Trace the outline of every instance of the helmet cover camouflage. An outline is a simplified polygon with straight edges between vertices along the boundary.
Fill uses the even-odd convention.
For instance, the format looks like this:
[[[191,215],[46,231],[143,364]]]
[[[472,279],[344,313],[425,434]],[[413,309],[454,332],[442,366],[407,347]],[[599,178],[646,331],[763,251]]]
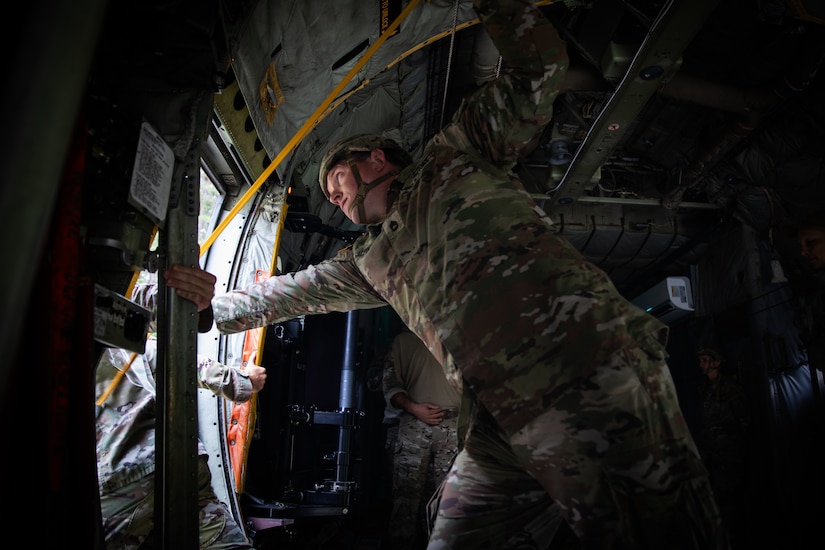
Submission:
[[[353,152],[364,152],[368,153],[374,149],[393,150],[401,154],[402,158],[407,159],[407,164],[413,162],[409,153],[393,140],[377,134],[359,134],[342,140],[333,145],[322,158],[319,170],[319,183],[322,191],[327,199],[330,199],[326,184],[326,176],[331,168],[346,158]]]
[[[724,357],[722,353],[718,349],[711,347],[702,347],[697,350],[696,356],[699,357],[704,355],[709,356],[712,360],[717,361],[723,361]]]

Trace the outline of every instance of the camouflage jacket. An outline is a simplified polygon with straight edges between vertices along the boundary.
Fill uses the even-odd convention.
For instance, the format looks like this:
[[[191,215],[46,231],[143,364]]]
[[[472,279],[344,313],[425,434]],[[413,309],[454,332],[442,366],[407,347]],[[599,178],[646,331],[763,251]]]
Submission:
[[[709,457],[718,452],[729,451],[736,447],[744,453],[746,433],[750,422],[750,417],[744,391],[741,385],[729,375],[720,373],[715,381],[710,381],[704,376],[699,385],[699,393],[701,404],[701,425],[700,430],[695,439],[703,456]]]
[[[303,315],[391,305],[409,328],[421,338],[446,370],[455,387],[469,387],[511,434],[550,405],[554,393],[591,370],[620,348],[651,335],[662,344],[667,337],[666,326],[623,299],[604,272],[588,262],[556,230],[551,220],[524,189],[512,170],[519,159],[528,152],[552,117],[553,105],[569,63],[564,46],[555,29],[529,1],[475,1],[482,21],[504,60],[501,77],[482,86],[464,101],[449,125],[426,145],[420,159],[397,176],[403,186],[385,218],[333,258],[296,273],[279,276],[212,300],[216,323],[221,332],[236,332]]]
[[[145,354],[136,356],[124,377],[104,402],[97,408],[96,431],[99,487],[102,493],[112,491],[152,473],[155,468],[155,423],[156,419],[155,380],[156,350],[153,339],[147,341]],[[242,402],[249,400],[252,394],[252,383],[242,369],[227,366],[205,357],[198,357],[198,386],[233,401]],[[97,366],[96,396],[100,396],[106,391],[115,375],[129,363],[131,352],[122,349],[110,348],[105,350]],[[206,455],[205,448],[198,442],[199,455]]]

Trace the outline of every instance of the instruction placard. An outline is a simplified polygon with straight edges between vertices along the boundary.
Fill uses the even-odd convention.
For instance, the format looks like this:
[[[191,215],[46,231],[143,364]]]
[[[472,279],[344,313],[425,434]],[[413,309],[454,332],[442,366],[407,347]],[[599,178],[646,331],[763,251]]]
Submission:
[[[143,122],[139,136],[130,186],[129,202],[148,216],[159,226],[163,227],[167,212],[174,166],[174,153],[170,147],[148,122]]]

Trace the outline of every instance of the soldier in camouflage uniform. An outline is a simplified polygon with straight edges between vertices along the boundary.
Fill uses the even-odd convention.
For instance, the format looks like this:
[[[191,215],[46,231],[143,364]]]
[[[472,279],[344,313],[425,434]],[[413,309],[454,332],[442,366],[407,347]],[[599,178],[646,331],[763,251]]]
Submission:
[[[395,409],[400,410],[397,440],[395,444],[392,481],[393,507],[388,530],[390,549],[399,550],[425,547],[428,534],[426,504],[447,473],[458,451],[457,418],[461,397],[454,387],[447,382],[441,367],[419,338],[410,332],[405,331],[398,334],[394,340],[384,369],[383,388],[385,399]]]
[[[145,549],[153,547],[155,476],[155,432],[156,412],[155,389],[156,339],[148,338],[145,353],[132,358],[130,351],[114,348],[105,349],[96,369],[96,395],[102,396],[119,372],[126,374],[112,392],[96,409],[97,463],[103,531],[106,548],[113,550]],[[206,450],[198,441],[198,461],[199,549],[230,550],[253,549],[252,544],[225,504],[219,500],[213,491]],[[262,367],[250,365],[243,370],[221,364],[205,357],[198,357],[198,385],[235,402],[244,402],[264,386],[266,374]]]
[[[796,238],[800,247],[800,254],[804,264],[804,270],[794,281],[794,287],[797,298],[797,322],[808,359],[809,365],[821,371],[825,371],[825,211],[817,211],[808,216],[796,227]]]
[[[569,63],[564,44],[539,9],[526,0],[474,0],[475,8],[504,60],[501,76],[474,92],[413,164],[401,146],[380,136],[356,136],[333,146],[321,161],[321,190],[354,222],[366,226],[366,233],[332,259],[216,297],[211,304],[219,331],[232,333],[299,316],[390,305],[446,369],[447,378],[475,405],[469,432],[444,484],[428,549],[546,548],[558,524],[558,507],[584,548],[665,549],[717,549],[729,547],[705,470],[682,414],[666,360],[667,327],[623,298],[605,273],[583,259],[521,185],[512,169],[551,121],[554,103]],[[167,273],[167,284],[184,296],[194,296],[212,275],[197,269],[178,268]]]
[[[730,529],[732,544],[738,529],[742,527],[740,513],[746,503],[743,499],[747,470],[747,444],[746,437],[750,417],[743,388],[731,373],[724,372],[720,369],[723,357],[717,349],[706,347],[697,352],[698,366],[703,375],[699,381],[700,415],[700,426],[695,439],[702,458],[709,471],[711,484],[723,518]]]

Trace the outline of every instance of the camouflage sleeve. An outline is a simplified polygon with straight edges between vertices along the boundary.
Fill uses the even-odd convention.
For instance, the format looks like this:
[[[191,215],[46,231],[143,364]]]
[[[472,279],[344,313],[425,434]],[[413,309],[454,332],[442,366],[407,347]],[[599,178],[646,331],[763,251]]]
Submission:
[[[235,402],[246,402],[252,397],[252,383],[246,372],[241,369],[223,364],[204,356],[198,355],[198,384],[200,388],[207,389],[219,396]]]
[[[562,84],[569,62],[564,43],[556,30],[539,9],[528,0],[474,0],[474,5],[484,26],[501,54],[503,63],[501,76],[481,88],[470,97],[456,115],[454,121],[462,127],[466,136],[483,157],[500,165],[513,165],[520,155],[531,146],[552,118],[553,104]]]
[[[221,333],[233,333],[295,318],[301,315],[321,314],[379,307],[387,304],[364,279],[352,261],[352,250],[348,247],[339,252],[337,256],[293,274],[277,276],[216,297],[212,302],[216,326]]]

